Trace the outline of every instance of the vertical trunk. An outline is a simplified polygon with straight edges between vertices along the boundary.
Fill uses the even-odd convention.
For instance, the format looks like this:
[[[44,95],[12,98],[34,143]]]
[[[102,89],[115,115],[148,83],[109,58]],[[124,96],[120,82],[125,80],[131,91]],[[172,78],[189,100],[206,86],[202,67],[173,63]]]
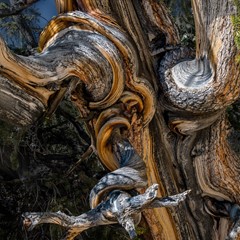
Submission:
[[[182,239],[225,239],[232,224],[227,215],[222,215],[220,208],[213,211],[207,202],[210,196],[212,202],[225,200],[234,203],[239,203],[239,160],[229,146],[227,142],[226,122],[224,112],[226,107],[239,97],[239,67],[234,60],[237,53],[234,43],[234,35],[230,17],[234,12],[234,6],[228,1],[209,1],[193,0],[193,8],[196,30],[196,58],[188,61],[189,56],[184,56],[183,52],[179,51],[179,64],[173,54],[166,54],[165,59],[161,62],[159,71],[164,97],[159,96],[164,105],[163,110],[159,112],[159,117],[154,124],[154,130],[158,122],[158,132],[162,131],[160,143],[163,149],[156,148],[155,156],[159,156],[156,160],[159,165],[160,175],[169,193],[186,189],[194,189],[184,210],[174,212],[175,222],[179,227]],[[155,141],[159,144],[158,135],[154,134]],[[164,121],[168,124],[170,131],[164,126]],[[214,217],[209,215],[210,211]]]

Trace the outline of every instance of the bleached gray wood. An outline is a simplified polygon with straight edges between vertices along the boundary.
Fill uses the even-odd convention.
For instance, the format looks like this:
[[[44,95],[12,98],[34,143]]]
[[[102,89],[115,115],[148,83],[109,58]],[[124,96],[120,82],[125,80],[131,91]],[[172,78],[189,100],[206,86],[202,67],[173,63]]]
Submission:
[[[95,208],[86,213],[82,214],[79,216],[69,216],[59,211],[55,213],[51,212],[39,212],[25,213],[22,215],[24,219],[23,222],[26,229],[31,230],[39,224],[48,223],[58,224],[68,229],[68,235],[63,239],[71,240],[85,230],[95,226],[117,223],[121,224],[129,234],[130,238],[133,238],[137,236],[135,230],[134,224],[138,223],[140,215],[139,214],[145,209],[152,208],[177,206],[181,202],[185,200],[189,191],[164,198],[157,198],[157,193],[158,185],[155,184],[147,189],[145,193],[134,196],[132,196],[128,193],[122,191],[116,190],[110,193],[107,200],[101,203]]]

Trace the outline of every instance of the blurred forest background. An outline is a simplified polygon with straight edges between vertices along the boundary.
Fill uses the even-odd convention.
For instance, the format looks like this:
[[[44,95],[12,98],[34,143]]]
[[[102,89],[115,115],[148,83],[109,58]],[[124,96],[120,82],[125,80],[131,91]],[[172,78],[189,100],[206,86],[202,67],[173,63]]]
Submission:
[[[27,239],[32,240],[58,239],[65,233],[63,228],[53,225],[41,225],[29,233],[22,228],[21,217],[22,212],[51,211],[56,211],[60,210],[68,214],[78,215],[89,210],[88,197],[91,189],[102,176],[106,174],[106,170],[102,167],[94,150],[91,145],[91,139],[88,133],[88,127],[85,120],[80,118],[77,111],[69,100],[67,95],[54,114],[25,129],[10,125],[6,122],[0,120],[0,239],[15,240]],[[16,6],[22,6],[20,0],[0,1],[0,33],[11,49],[19,54],[26,55],[38,53],[38,38],[42,29],[53,16],[57,14],[54,8],[54,0],[35,0],[29,7],[16,9]],[[172,14],[179,29],[182,44],[194,48],[194,23],[189,0],[164,0]],[[86,240],[91,239],[113,239],[118,240],[129,239],[124,230],[118,225],[97,227],[84,232],[78,239]],[[230,107],[227,111],[231,125],[229,125],[230,139],[236,151],[240,154],[240,99]],[[140,239],[148,239],[144,219],[137,230]]]

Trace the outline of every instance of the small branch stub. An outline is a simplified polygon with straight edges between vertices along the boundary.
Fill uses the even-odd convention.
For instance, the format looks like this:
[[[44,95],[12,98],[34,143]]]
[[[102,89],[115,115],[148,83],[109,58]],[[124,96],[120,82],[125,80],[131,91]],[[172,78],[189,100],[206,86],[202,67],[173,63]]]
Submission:
[[[225,240],[238,240],[240,237],[240,218],[238,221],[234,223],[234,225],[229,234],[228,238]]]

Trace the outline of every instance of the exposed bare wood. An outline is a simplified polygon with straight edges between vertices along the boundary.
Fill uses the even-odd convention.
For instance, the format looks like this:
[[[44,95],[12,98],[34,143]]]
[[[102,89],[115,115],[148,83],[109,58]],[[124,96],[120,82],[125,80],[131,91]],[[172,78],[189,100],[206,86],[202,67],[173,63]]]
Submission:
[[[240,169],[239,166],[240,160],[236,155],[231,149],[226,139],[227,133],[226,124],[223,116],[222,119],[218,121],[211,127],[209,136],[203,131],[200,139],[196,141],[195,146],[192,151],[193,157],[195,161],[196,175],[198,179],[199,184],[204,193],[209,196],[213,196],[217,198],[228,200],[239,203],[240,202],[239,193],[238,195],[240,185],[235,183],[239,181],[239,173]],[[213,153],[215,157],[213,158],[205,157],[208,155],[209,157],[209,152]],[[201,154],[199,154],[199,146],[201,150]],[[211,172],[215,172],[214,176]]]
[[[16,85],[16,84],[5,77],[1,75],[0,80],[0,115],[2,120],[11,122],[13,124],[23,126],[30,125],[37,121],[42,115],[46,109],[46,106],[40,101],[25,89],[20,86]]]
[[[88,212],[76,217],[67,215],[61,212],[51,213],[53,212],[39,213],[26,213],[23,215],[24,219],[24,225],[26,229],[31,230],[37,225],[45,223],[52,223],[60,225],[68,229],[68,234],[64,239],[68,240],[72,240],[83,231],[89,228],[100,225],[104,225],[108,224],[119,223],[127,230],[129,234],[131,239],[137,236],[135,230],[134,223],[136,224],[139,219],[139,213],[145,209],[155,207],[168,207],[177,206],[181,202],[185,200],[188,193],[189,192],[185,192],[174,196],[170,196],[165,198],[156,198],[157,192],[157,185],[153,185],[147,189],[145,193],[135,196],[131,197],[128,193],[120,191],[114,191],[109,195],[109,199]]]
[[[66,1],[62,0],[55,0],[56,5],[58,13],[61,14],[59,13],[64,13],[76,10],[77,8],[75,4],[75,0],[70,0]]]
[[[87,227],[119,221],[134,237],[133,222],[129,214],[127,218],[114,215],[112,207],[116,196],[110,191],[117,190],[140,190],[147,185],[159,183],[158,196],[172,195],[192,188],[191,194],[183,207],[169,211],[164,208],[145,210],[145,215],[153,240],[171,240],[178,239],[223,240],[230,234],[236,236],[239,228],[238,220],[233,227],[230,210],[217,210],[218,202],[228,201],[231,206],[238,205],[240,201],[239,196],[239,159],[228,144],[224,110],[239,97],[239,67],[235,60],[237,50],[234,44],[233,29],[230,17],[235,11],[232,1],[224,0],[192,0],[196,29],[196,54],[190,49],[178,47],[179,39],[178,33],[166,8],[160,1],[93,0],[63,1],[57,0],[58,11],[63,14],[52,20],[41,34],[40,43],[41,53],[35,56],[24,57],[12,54],[2,40],[0,53],[2,89],[0,93],[0,103],[3,107],[6,96],[13,105],[4,107],[1,113],[6,115],[8,119],[26,125],[35,120],[45,111],[53,112],[64,94],[68,90],[82,117],[87,119],[92,135],[92,141],[104,166],[112,172],[103,177],[93,189],[90,199],[93,210],[76,218],[67,217],[61,213],[51,213],[61,225],[63,220],[68,222],[64,226],[72,226],[72,238]],[[131,197],[124,192],[119,192],[126,204],[141,195]],[[152,201],[148,208],[163,205],[163,199]],[[49,216],[36,214],[38,221],[50,222]],[[99,218],[94,222],[88,222],[96,213]],[[211,197],[212,204],[207,204],[205,200]],[[31,220],[30,224],[34,226],[34,219],[27,215]],[[74,221],[79,221],[80,225],[76,227]],[[23,90],[28,94],[23,97]],[[131,206],[127,211],[132,212]],[[158,69],[158,76],[154,69]]]
[[[114,189],[119,189],[130,190],[147,187],[146,167],[143,161],[129,142],[120,138],[120,136],[115,136],[113,149],[111,150],[114,154],[115,160],[118,164],[118,169],[104,176],[95,186],[92,190],[90,194],[90,204],[91,208],[95,208],[103,199],[108,193]]]

